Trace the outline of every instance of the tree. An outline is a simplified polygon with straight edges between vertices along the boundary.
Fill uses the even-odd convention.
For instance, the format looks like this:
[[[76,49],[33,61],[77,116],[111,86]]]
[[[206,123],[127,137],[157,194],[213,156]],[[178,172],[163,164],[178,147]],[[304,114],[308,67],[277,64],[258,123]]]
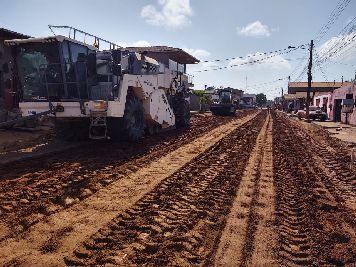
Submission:
[[[265,94],[261,93],[259,94],[257,94],[256,97],[256,102],[258,106],[262,106],[266,105],[267,101],[267,98]]]
[[[202,104],[210,104],[211,100],[211,98],[210,94],[205,93],[205,91],[203,90],[193,90],[193,94],[197,95],[199,98],[199,103]]]

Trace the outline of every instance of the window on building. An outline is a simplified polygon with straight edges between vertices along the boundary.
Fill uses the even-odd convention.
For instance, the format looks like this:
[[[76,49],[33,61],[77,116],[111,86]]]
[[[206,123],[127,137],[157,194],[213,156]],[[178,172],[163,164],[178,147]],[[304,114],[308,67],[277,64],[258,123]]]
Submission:
[[[346,99],[353,99],[353,94],[346,94]]]

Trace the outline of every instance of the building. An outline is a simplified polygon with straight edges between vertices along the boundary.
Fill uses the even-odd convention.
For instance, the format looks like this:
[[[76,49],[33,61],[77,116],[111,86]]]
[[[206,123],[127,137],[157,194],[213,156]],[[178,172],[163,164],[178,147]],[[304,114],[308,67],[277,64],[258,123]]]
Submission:
[[[281,100],[281,104],[282,110],[289,112],[295,112],[303,108],[305,104],[306,94],[305,92],[297,92],[294,94],[284,94]]]
[[[5,40],[16,39],[26,39],[31,37],[26,35],[25,35],[2,28],[0,28],[0,109],[11,110],[17,106],[18,97],[14,89],[12,88],[16,88],[16,80],[13,79],[13,74],[12,72],[14,63],[12,58],[11,51],[10,47],[5,46],[4,43]]]
[[[339,88],[343,86],[347,86],[353,84],[349,82],[311,82],[310,99],[311,106],[312,105],[318,106],[322,108],[327,112],[329,117],[331,112],[332,112],[330,108],[331,102],[331,97],[334,91]],[[290,112],[299,110],[305,108],[306,101],[308,88],[308,82],[288,82],[288,94],[283,96],[283,110]]]
[[[345,85],[349,85],[352,83],[344,82],[312,82],[311,85],[311,98],[317,92],[322,92],[327,93],[332,92],[336,89],[341,87]],[[307,92],[308,88],[308,83],[306,82],[289,82],[288,85],[288,94],[294,94],[298,92]]]
[[[356,110],[355,106],[356,98],[356,86],[355,81],[353,83],[349,83],[335,90],[331,96],[330,113],[330,119],[336,122],[342,122],[347,124],[356,125]]]
[[[240,105],[245,106],[243,105],[247,106],[251,106],[256,105],[256,94],[243,94],[240,100]]]
[[[179,48],[170,47],[166,46],[151,46],[149,47],[126,47],[126,49],[132,52],[140,53],[146,56],[154,59],[158,61],[163,69],[166,67],[173,71],[184,73],[188,76],[188,83],[189,87],[194,87],[193,80],[193,76],[186,73],[186,64],[195,64],[200,62],[199,60],[183,50]]]

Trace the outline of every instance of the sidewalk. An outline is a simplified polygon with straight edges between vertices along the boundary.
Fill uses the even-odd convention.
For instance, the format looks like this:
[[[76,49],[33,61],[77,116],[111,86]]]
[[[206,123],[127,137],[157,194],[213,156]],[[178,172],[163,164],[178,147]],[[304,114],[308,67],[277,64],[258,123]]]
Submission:
[[[348,125],[338,122],[327,121],[323,122],[317,121],[313,121],[311,122],[315,124],[321,126],[330,133],[332,134],[332,136],[344,141],[356,144],[356,126],[350,125]]]

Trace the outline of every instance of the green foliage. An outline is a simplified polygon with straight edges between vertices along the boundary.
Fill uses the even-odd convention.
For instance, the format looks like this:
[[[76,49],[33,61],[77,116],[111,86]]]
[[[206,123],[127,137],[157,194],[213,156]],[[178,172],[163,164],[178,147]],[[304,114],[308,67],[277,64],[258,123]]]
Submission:
[[[206,93],[204,90],[193,90],[193,94],[197,95],[199,98],[199,103],[202,104],[210,104],[211,102],[211,95]]]
[[[265,106],[267,102],[267,98],[265,94],[261,93],[260,93],[256,95],[256,102],[258,106]]]

